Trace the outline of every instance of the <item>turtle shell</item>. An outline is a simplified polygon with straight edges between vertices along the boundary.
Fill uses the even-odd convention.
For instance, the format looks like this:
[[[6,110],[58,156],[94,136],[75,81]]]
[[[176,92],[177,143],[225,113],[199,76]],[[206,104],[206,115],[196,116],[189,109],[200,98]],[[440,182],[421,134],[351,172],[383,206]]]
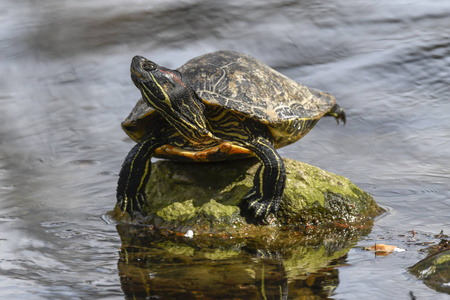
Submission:
[[[196,57],[177,69],[182,75],[182,80],[189,86],[202,98],[206,105],[215,105],[265,124],[268,126],[274,138],[275,146],[278,148],[296,141],[306,134],[322,116],[329,112],[336,103],[334,97],[327,93],[307,87],[287,77],[251,56],[231,51],[219,51]],[[123,124],[123,128],[135,142],[141,140],[145,133],[145,129],[154,111],[141,99]]]
[[[249,55],[230,51],[219,51],[200,56],[189,61],[177,70],[183,74],[183,80],[187,83],[208,103],[220,105],[227,109],[238,111],[267,124],[283,123],[289,120],[300,118],[319,118],[329,111],[335,103],[334,97],[329,94],[309,88],[289,78]]]
[[[210,105],[218,105],[228,110],[235,111],[248,117],[266,124],[269,128],[274,138],[275,146],[278,148],[296,141],[306,134],[316,123],[320,118],[330,111],[336,102],[332,95],[318,90],[309,88],[291,79],[249,55],[231,51],[219,51],[197,57],[189,61],[177,70],[183,75],[183,81],[192,87],[205,102]]]

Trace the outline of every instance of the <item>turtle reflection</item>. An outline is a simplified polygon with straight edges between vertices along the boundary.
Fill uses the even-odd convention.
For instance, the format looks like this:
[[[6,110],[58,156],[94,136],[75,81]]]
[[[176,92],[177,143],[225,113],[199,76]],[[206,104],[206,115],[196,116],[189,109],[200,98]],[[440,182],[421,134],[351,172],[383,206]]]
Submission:
[[[310,234],[296,232],[294,239],[291,231],[274,238],[263,237],[259,240],[242,238],[196,236],[191,239],[174,233],[147,227],[121,224],[116,227],[122,239],[122,247],[119,253],[118,269],[122,287],[127,299],[193,299],[284,299],[293,298],[315,299],[315,297],[326,299],[331,296],[339,283],[337,266],[345,264],[346,254],[362,234],[368,234],[368,230],[363,231],[349,228]]]

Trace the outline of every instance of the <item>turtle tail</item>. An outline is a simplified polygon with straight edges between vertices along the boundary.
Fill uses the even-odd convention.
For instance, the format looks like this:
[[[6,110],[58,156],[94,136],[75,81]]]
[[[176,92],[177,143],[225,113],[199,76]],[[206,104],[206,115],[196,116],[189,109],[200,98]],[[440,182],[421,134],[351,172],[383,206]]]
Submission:
[[[344,124],[345,126],[346,122],[346,117],[345,110],[338,105],[339,104],[334,104],[334,105],[331,109],[325,116],[331,116],[335,117],[338,124],[340,119]]]

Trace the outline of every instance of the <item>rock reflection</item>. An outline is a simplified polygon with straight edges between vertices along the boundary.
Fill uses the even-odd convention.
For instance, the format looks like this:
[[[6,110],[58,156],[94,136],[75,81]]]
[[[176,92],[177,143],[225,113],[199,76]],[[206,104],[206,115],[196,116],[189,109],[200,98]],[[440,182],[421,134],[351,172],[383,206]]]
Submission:
[[[339,284],[339,271],[337,267],[345,264],[346,254],[356,243],[359,237],[369,233],[371,224],[363,229],[350,228],[340,229],[333,228],[316,230],[312,233],[305,230],[286,230],[275,236],[264,236],[256,238],[195,236],[189,239],[175,232],[160,230],[155,228],[121,224],[116,226],[122,241],[118,265],[121,284],[127,299],[193,299],[329,299]]]

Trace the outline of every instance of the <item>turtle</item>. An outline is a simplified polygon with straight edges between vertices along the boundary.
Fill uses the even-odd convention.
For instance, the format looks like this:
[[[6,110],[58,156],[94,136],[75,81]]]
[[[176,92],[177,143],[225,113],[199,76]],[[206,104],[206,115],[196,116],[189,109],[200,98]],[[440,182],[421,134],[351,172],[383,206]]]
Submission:
[[[179,68],[173,70],[159,65],[141,56],[134,56],[130,68],[132,81],[141,93],[142,97],[122,124],[123,129],[136,144],[126,157],[120,171],[117,189],[118,206],[133,218],[138,214],[142,214],[146,201],[145,188],[151,173],[151,157],[194,162],[213,162],[256,157],[260,164],[254,178],[254,184],[239,204],[241,215],[249,222],[259,224],[267,222],[268,216],[272,213],[276,216],[285,186],[286,172],[283,161],[277,150],[299,140],[312,129],[319,119],[325,116],[332,116],[346,124],[345,110],[339,106],[331,94],[305,86],[280,73],[252,56],[232,51],[223,50],[206,54],[192,59]]]

